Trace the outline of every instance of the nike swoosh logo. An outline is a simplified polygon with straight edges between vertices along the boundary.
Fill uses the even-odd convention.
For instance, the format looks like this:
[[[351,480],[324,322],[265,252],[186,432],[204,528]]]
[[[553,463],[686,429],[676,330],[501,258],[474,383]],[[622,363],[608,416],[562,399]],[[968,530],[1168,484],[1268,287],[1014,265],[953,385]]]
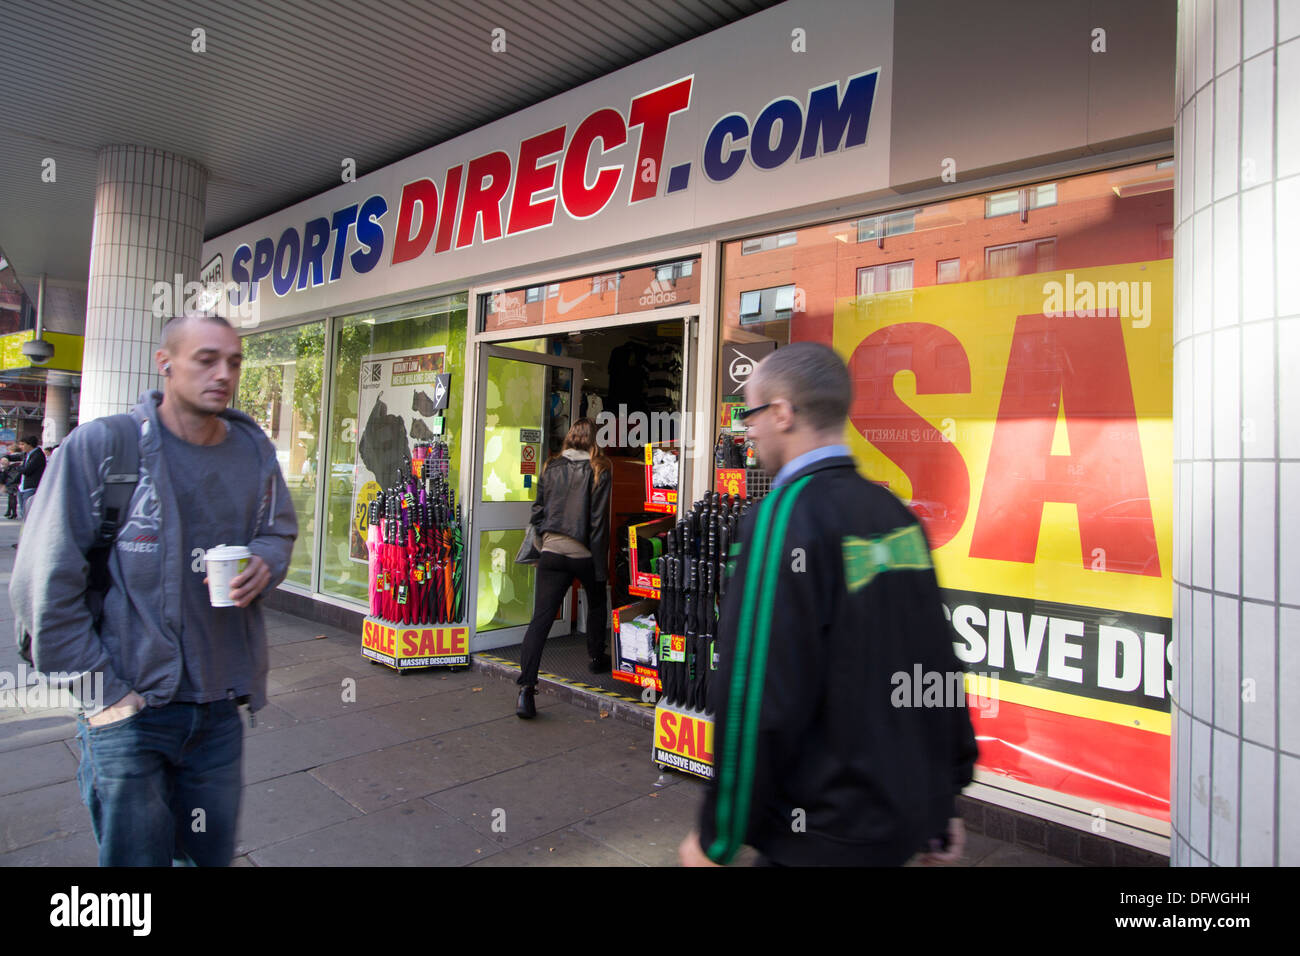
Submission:
[[[582,302],[593,293],[589,291],[571,300],[566,300],[561,296],[558,301],[557,306],[557,313],[562,315],[565,314]]]

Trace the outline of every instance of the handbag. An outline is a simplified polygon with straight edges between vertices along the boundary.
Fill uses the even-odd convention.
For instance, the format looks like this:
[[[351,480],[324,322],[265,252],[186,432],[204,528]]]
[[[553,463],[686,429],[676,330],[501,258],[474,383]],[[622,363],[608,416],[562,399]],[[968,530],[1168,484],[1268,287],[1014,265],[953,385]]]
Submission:
[[[526,526],[523,540],[514,560],[516,564],[527,565],[534,565],[538,563],[540,556],[536,531],[534,525],[530,524]]]

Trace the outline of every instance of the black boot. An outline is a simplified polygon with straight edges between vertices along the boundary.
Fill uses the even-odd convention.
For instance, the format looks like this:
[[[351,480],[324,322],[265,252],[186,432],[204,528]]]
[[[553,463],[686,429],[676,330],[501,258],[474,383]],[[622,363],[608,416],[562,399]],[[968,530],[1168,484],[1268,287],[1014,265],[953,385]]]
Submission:
[[[517,704],[516,713],[519,718],[524,719],[533,719],[536,715],[535,697],[536,689],[534,685],[526,685],[520,689]]]
[[[594,674],[610,673],[612,662],[608,654],[602,653],[599,657],[591,658],[588,665],[589,671]]]

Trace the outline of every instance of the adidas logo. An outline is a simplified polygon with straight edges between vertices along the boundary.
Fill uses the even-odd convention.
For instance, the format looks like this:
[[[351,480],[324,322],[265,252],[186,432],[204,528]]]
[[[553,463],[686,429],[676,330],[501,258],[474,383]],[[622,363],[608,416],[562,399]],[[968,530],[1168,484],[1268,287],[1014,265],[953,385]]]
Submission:
[[[648,285],[638,300],[639,305],[652,307],[677,302],[677,293],[672,282],[655,279]]]

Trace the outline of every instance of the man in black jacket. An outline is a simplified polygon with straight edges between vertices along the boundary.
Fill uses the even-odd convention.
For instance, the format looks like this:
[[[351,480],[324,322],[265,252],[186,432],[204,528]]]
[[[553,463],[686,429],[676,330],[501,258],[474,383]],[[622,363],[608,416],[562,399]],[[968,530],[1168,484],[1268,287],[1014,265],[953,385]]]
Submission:
[[[46,457],[40,446],[39,436],[29,435],[18,444],[24,455],[21,470],[21,481],[19,490],[20,514],[25,519],[31,499],[35,494],[46,466]]]
[[[892,494],[858,475],[842,438],[852,393],[848,370],[831,348],[798,342],[770,355],[757,367],[746,388],[746,424],[765,468],[776,473],[771,493],[749,515],[728,564],[731,577],[720,616],[719,669],[710,684],[715,713],[714,772],[701,812],[700,827],[683,841],[679,853],[683,865],[727,864],[744,843],[759,849],[764,863],[779,865],[900,865],[924,849],[930,862],[958,859],[965,836],[954,809],[955,795],[970,781],[977,752],[960,673],[923,530],[911,512]],[[942,680],[951,698],[924,706],[897,691],[899,674],[910,680],[917,668]]]

